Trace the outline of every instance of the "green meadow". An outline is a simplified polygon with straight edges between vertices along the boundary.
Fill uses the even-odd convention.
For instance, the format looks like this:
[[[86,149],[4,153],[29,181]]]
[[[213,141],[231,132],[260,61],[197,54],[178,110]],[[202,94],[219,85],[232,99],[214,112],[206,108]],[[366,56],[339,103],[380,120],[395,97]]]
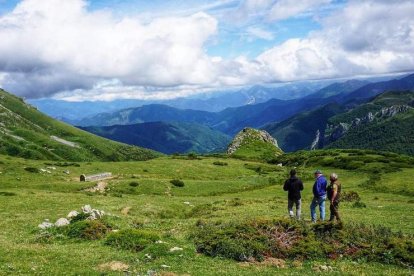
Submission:
[[[222,255],[213,257],[197,250],[194,238],[203,224],[243,223],[253,220],[287,220],[287,194],[282,187],[290,169],[295,166],[304,182],[302,215],[305,225],[310,225],[309,205],[312,199],[313,171],[318,168],[326,174],[337,172],[343,185],[343,192],[356,192],[360,198],[358,206],[353,202],[341,202],[340,211],[345,226],[362,224],[370,226],[380,226],[409,239],[414,235],[414,174],[412,158],[404,156],[355,151],[321,151],[316,153],[298,153],[282,156],[271,163],[267,163],[214,156],[200,156],[194,159],[183,156],[166,156],[146,161],[124,162],[94,162],[60,163],[53,161],[33,161],[0,155],[0,275],[7,275],[277,275],[303,275],[328,272],[339,275],[413,275],[412,263],[396,261],[390,257],[390,262],[370,260],[363,257],[351,258],[346,257],[286,258],[281,265],[259,261],[237,261]],[[37,226],[48,218],[52,223],[74,210],[78,211],[86,204],[106,212],[104,220],[109,230],[96,239],[78,237],[70,231],[56,229],[41,231]],[[105,192],[89,192],[84,190],[94,186],[97,182],[79,182],[80,174],[92,174],[100,172],[112,172],[113,178],[104,181],[108,185]],[[138,231],[147,238],[140,248],[130,249],[120,233]],[[174,179],[184,181],[184,187],[177,187],[170,183]],[[122,268],[111,267],[114,262],[122,263]],[[408,254],[413,254],[412,248],[408,247]],[[329,204],[325,210],[329,217]]]

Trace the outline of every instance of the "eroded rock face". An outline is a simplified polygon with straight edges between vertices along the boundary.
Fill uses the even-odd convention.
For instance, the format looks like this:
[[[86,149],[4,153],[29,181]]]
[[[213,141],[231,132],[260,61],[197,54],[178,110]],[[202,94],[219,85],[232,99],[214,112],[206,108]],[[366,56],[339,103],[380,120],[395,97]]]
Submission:
[[[374,114],[370,112],[365,116],[361,118],[355,117],[350,124],[346,123],[340,123],[337,125],[333,125],[329,126],[325,132],[330,134],[324,137],[324,143],[328,144],[335,141],[339,139],[347,133],[350,129],[362,126],[365,124],[368,124],[376,120],[381,120],[389,118],[394,116],[400,113],[406,112],[412,109],[412,107],[405,105],[396,105],[389,107],[383,108],[379,111]]]
[[[237,134],[230,145],[229,146],[227,150],[227,154],[231,155],[232,154],[239,148],[240,148],[243,143],[250,140],[255,140],[262,141],[268,143],[270,143],[278,147],[277,141],[266,131],[262,130],[258,130],[251,128],[245,128]]]

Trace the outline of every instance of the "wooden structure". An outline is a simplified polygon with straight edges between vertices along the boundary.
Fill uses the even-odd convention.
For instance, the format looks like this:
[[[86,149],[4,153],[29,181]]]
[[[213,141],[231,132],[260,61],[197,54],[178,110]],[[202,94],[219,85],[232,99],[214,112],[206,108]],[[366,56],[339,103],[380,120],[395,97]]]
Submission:
[[[105,173],[101,173],[92,175],[87,175],[83,174],[80,176],[80,180],[81,182],[90,181],[97,181],[110,178],[112,177],[112,173],[108,172],[103,172]]]

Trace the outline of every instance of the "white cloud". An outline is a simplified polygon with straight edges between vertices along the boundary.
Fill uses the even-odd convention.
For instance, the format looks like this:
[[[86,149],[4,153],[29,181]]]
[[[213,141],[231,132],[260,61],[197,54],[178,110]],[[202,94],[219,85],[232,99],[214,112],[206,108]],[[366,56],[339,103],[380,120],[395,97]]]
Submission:
[[[297,80],[313,78],[325,78],[351,76],[362,74],[377,74],[410,70],[414,70],[414,16],[414,1],[400,1],[397,5],[386,1],[366,0],[368,1],[351,1],[344,10],[335,13],[321,22],[323,25],[321,30],[312,32],[306,39],[291,39],[263,53],[256,59],[263,64],[269,81],[292,80]]]
[[[290,39],[265,51],[253,60],[243,56],[232,59],[207,55],[205,46],[217,33],[218,21],[207,13],[199,13],[189,16],[156,18],[145,24],[133,17],[115,18],[109,13],[100,11],[94,12],[88,11],[85,0],[24,0],[10,13],[0,17],[0,85],[13,93],[28,97],[46,97],[58,93],[59,97],[71,100],[131,98],[144,99],[161,99],[192,95],[200,92],[258,83],[354,76],[362,74],[375,74],[414,70],[414,2],[409,0],[394,1],[370,0],[350,1],[343,10],[339,10],[321,20],[321,29],[310,33],[307,37]],[[281,15],[273,15],[275,20],[314,8],[317,3],[328,2],[323,0],[308,1],[302,0],[294,1],[246,0],[243,5],[249,10],[257,14],[272,11],[277,4]],[[274,40],[273,34],[258,24],[243,31],[247,34],[263,39]],[[287,9],[281,14],[282,6]],[[286,8],[289,3],[294,5]]]
[[[127,85],[173,86],[184,83],[191,84],[210,83],[215,79],[210,58],[205,53],[203,47],[205,43],[217,30],[217,21],[212,17],[204,13],[199,13],[185,17],[158,18],[146,25],[133,18],[116,19],[106,12],[89,12],[86,8],[86,2],[82,0],[25,0],[18,5],[13,12],[0,18],[0,70],[9,74],[1,84],[7,88],[12,87],[16,93],[29,96],[35,90],[26,88],[38,82],[43,85],[37,88],[42,89],[44,85],[54,87],[56,82],[65,84],[70,88],[73,80],[80,77],[89,81],[81,81],[89,86],[98,80],[108,78],[116,78]],[[18,80],[23,82],[21,86],[12,85]],[[32,77],[36,82],[31,82]]]
[[[269,31],[263,29],[259,27],[248,27],[247,30],[247,34],[255,38],[258,38],[271,41],[272,40],[275,38],[273,33]]]
[[[292,17],[308,10],[315,7],[326,4],[330,4],[331,0],[277,0],[271,8],[268,16],[270,20],[276,20],[274,21],[283,20]]]

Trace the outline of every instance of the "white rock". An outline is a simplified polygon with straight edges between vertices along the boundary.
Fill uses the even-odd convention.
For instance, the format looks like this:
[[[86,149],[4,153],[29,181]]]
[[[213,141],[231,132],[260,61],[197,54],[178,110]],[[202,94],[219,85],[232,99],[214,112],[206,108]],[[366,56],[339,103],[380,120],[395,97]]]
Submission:
[[[54,224],[49,222],[50,221],[46,220],[44,222],[38,225],[39,228],[44,229],[50,228],[54,226]]]
[[[75,210],[72,211],[71,210],[67,216],[68,219],[71,219],[79,215],[79,214],[80,213]]]
[[[170,268],[170,266],[163,264],[165,265],[161,265],[162,268]]]
[[[90,205],[86,205],[82,207],[82,211],[87,214],[91,213],[92,211],[92,207]]]
[[[158,244],[164,244],[166,242],[159,240],[154,243]]]
[[[174,247],[169,250],[171,252],[177,251],[181,251],[184,249],[179,247],[178,247]]]
[[[55,222],[55,226],[58,227],[60,227],[65,226],[70,224],[70,221],[68,219],[64,218],[60,218]]]
[[[90,220],[94,220],[102,218],[105,214],[105,212],[100,210],[94,209],[92,209],[91,213],[90,211],[90,216],[87,218]]]
[[[190,205],[190,202],[182,202],[185,203],[183,204]]]

